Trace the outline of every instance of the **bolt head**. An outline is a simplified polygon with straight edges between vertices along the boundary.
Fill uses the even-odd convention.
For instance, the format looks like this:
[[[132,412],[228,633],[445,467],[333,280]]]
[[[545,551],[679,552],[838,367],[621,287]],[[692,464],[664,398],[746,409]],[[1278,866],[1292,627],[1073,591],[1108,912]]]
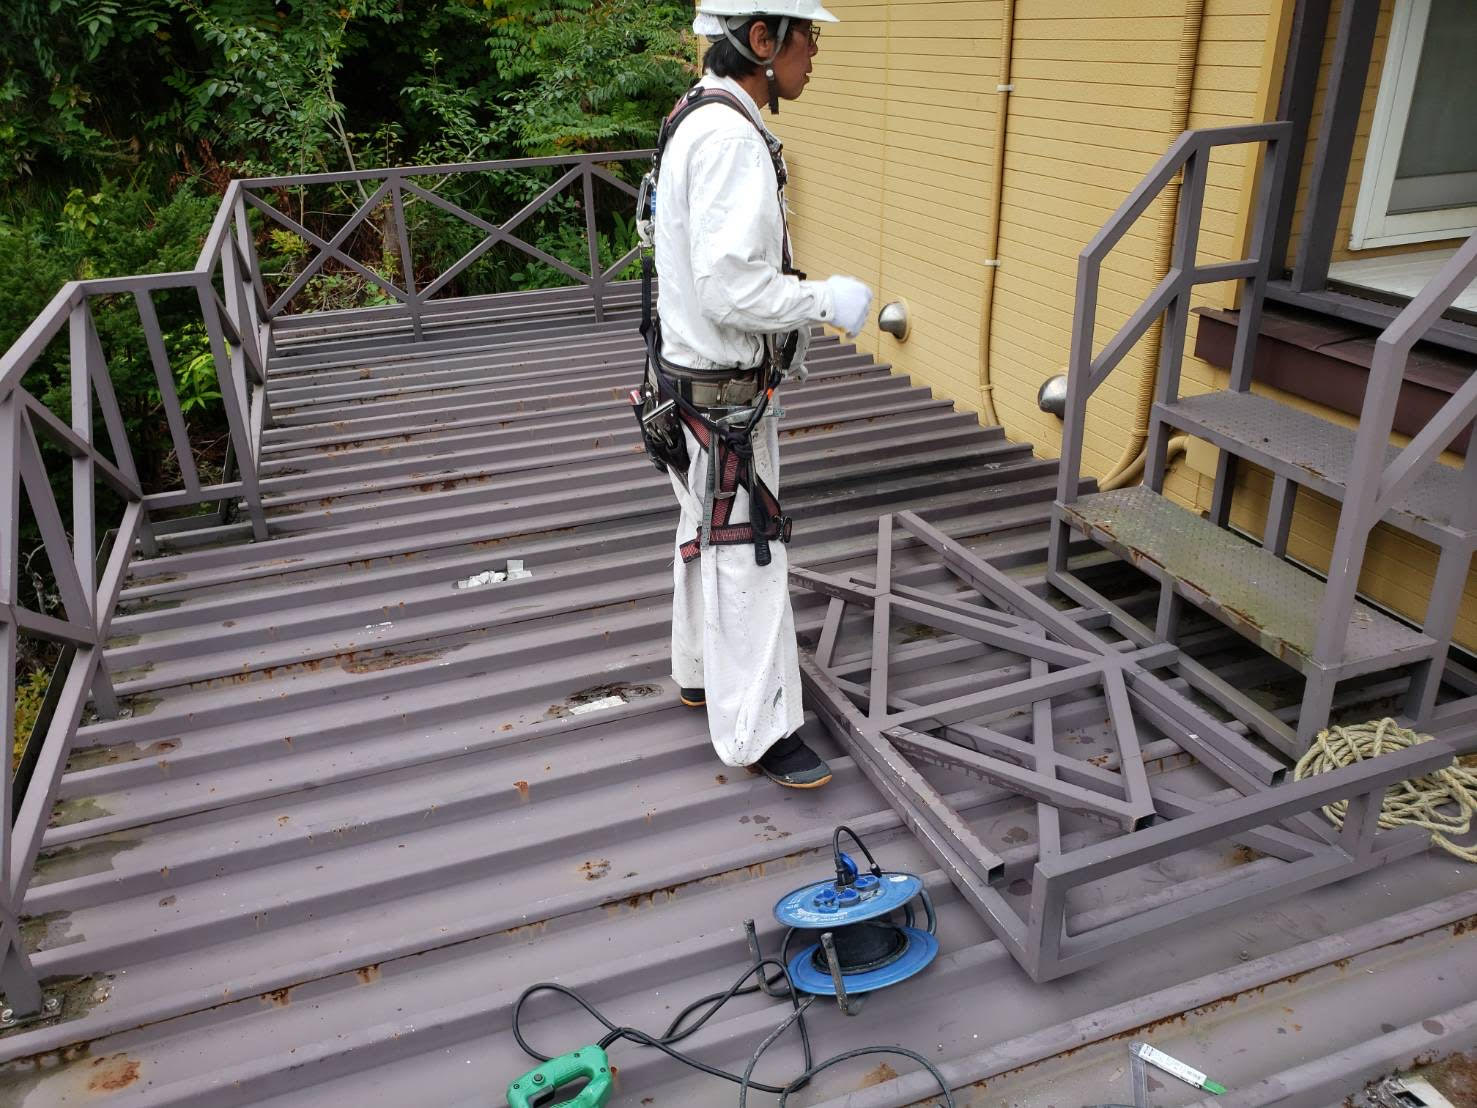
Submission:
[[[0,1010],[0,1021],[11,1022],[14,1018],[14,1010],[8,1007]]]

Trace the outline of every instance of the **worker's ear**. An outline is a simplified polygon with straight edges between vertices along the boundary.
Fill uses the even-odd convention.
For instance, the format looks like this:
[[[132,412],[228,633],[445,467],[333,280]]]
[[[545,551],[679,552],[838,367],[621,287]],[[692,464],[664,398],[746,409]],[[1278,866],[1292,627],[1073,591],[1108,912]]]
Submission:
[[[756,57],[767,60],[774,53],[776,42],[774,37],[765,21],[760,18],[754,20],[750,27],[748,38],[749,47]]]

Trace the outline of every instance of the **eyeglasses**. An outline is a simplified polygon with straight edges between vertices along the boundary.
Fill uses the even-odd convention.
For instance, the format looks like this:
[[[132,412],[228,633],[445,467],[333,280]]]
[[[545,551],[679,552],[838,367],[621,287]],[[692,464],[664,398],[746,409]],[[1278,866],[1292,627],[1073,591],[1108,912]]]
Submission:
[[[817,48],[821,33],[822,27],[813,23],[807,26],[796,26],[791,30],[803,34],[807,37],[809,47],[813,48]]]

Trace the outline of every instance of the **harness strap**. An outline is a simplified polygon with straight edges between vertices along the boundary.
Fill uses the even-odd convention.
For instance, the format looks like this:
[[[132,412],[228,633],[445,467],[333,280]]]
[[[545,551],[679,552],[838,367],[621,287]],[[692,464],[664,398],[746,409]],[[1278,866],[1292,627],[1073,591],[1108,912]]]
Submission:
[[[683,409],[682,419],[702,448],[709,453],[711,470],[717,476],[709,520],[699,526],[698,534],[679,548],[684,564],[696,560],[705,545],[754,545],[757,565],[768,565],[772,559],[769,547],[772,541],[789,543],[792,526],[790,518],[784,515],[778,499],[754,470],[751,434],[739,438],[713,433],[708,421]],[[748,492],[750,522],[730,524],[738,488]]]

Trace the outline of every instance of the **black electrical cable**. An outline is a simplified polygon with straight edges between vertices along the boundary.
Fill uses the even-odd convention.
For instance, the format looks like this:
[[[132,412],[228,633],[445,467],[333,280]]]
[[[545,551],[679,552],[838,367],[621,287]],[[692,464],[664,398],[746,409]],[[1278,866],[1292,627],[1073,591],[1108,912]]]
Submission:
[[[833,834],[833,853],[839,885],[846,883],[846,876],[842,862],[841,837],[843,833],[850,837],[866,858],[873,874],[880,877],[883,872],[870,851],[859,836],[849,827],[842,825],[836,828]]]
[[[877,1054],[887,1054],[906,1057],[918,1062],[934,1077],[942,1091],[946,1108],[956,1108],[947,1081],[936,1067],[924,1056],[901,1046],[874,1046],[855,1049],[843,1052],[814,1065],[807,1064],[807,1069],[779,1092],[778,1108],[784,1108],[790,1094],[804,1087],[819,1073],[832,1066],[854,1058]],[[767,1091],[764,1087],[749,1080],[763,1052],[778,1038],[791,1023],[803,1017],[803,1010],[788,1013],[784,1021],[761,1042],[752,1055],[740,1081],[739,1108],[747,1108],[747,1092],[750,1088]]]
[[[917,1062],[931,1074],[940,1087],[946,1108],[956,1108],[948,1082],[939,1070],[926,1058],[920,1054],[899,1046],[876,1046],[859,1048],[841,1053],[809,1068],[788,1085],[779,1095],[778,1108],[786,1106],[788,1096],[810,1082],[818,1074],[829,1067],[854,1058],[877,1054],[888,1054],[906,1057]]]
[[[743,1077],[715,1067],[675,1049],[671,1044],[690,1036],[703,1026],[727,1001],[740,994],[745,982],[757,971],[762,973],[765,966],[777,966],[788,988],[793,1010],[787,1022],[799,1021],[805,1064],[808,1070],[814,1063],[808,1032],[802,1017],[809,998],[803,1004],[784,964],[772,958],[765,958],[750,966],[712,1005],[707,1012],[690,1026],[678,1032],[675,1027],[693,1010],[710,998],[705,998],[684,1010],[662,1037],[655,1037],[637,1028],[616,1025],[575,990],[550,982],[535,983],[524,990],[515,1003],[512,1014],[512,1029],[515,1040],[524,1052],[539,1062],[549,1061],[552,1056],[541,1054],[529,1045],[521,1030],[521,1009],[529,998],[539,992],[556,992],[571,999],[609,1030],[597,1043],[602,1050],[621,1039],[657,1049],[678,1061],[702,1072],[738,1084],[745,1082]],[[783,1088],[750,1082],[749,1086],[762,1092],[783,1094]],[[747,990],[751,992],[759,988],[757,984]],[[789,1089],[801,1087],[792,1082]]]

